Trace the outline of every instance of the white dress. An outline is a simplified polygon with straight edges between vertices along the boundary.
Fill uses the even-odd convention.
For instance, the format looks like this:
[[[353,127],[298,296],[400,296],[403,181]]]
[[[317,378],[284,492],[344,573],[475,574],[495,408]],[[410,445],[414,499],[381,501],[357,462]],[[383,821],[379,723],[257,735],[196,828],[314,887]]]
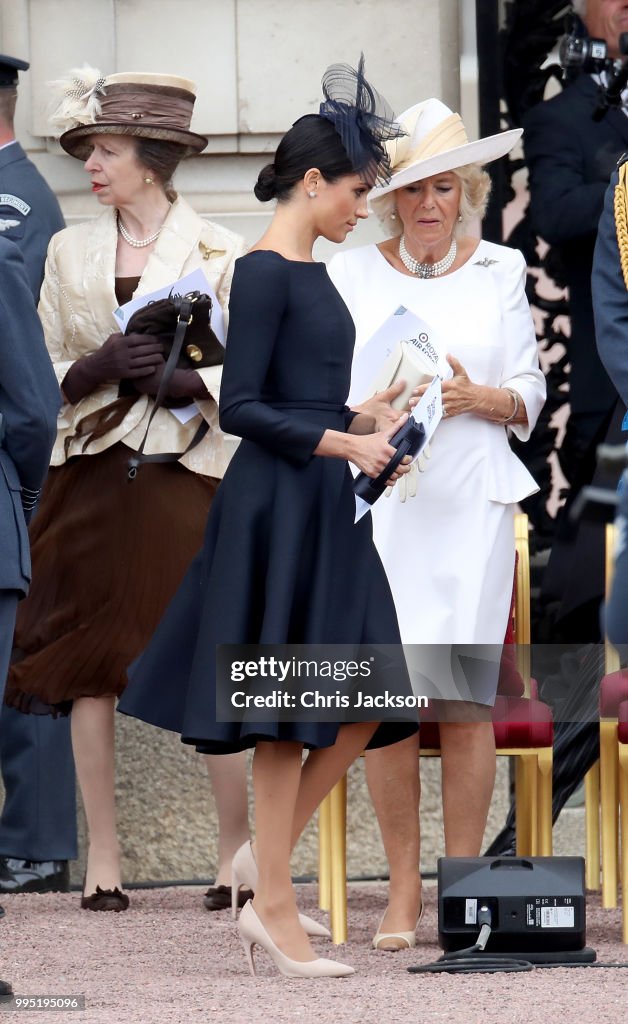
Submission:
[[[373,509],[374,536],[391,584],[404,644],[502,644],[505,635],[513,585],[514,557],[513,515],[515,503],[537,490],[534,479],[509,447],[506,428],[468,413],[443,420],[435,432],[425,473],[418,475],[417,495],[402,503],[396,493],[380,499]],[[534,327],[524,289],[526,268],[521,252],[483,241],[463,267],[445,277],[423,280],[400,273],[390,265],[374,244],[338,254],[330,262],[329,273],[352,313],[357,328],[356,352],[401,303],[428,323],[445,348],[463,364],[472,382],[494,386],[510,386],[518,392],[526,407],[529,424],[511,427],[519,438],[526,441],[545,400],[545,380],[539,368]]]

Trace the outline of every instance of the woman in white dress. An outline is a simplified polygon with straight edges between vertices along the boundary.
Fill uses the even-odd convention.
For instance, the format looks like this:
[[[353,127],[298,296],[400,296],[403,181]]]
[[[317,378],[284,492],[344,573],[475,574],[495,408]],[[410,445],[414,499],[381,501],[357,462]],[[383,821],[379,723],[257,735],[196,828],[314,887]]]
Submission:
[[[424,472],[407,478],[405,502],[396,493],[373,508],[374,536],[391,584],[404,644],[502,644],[505,635],[511,599],[515,555],[513,521],[515,504],[537,489],[534,480],[508,446],[508,429],[523,441],[529,437],[545,399],[545,383],[538,362],[534,325],[524,291],[526,268],[521,252],[470,236],[469,225],[484,213],[491,181],[481,165],[508,153],[522,133],[518,130],[470,143],[460,117],[435,99],[415,105],[399,118],[408,135],[391,143],[393,175],[389,183],[371,192],[372,207],[392,236],[381,243],[335,255],[328,270],[353,315],[357,331],[356,352],[400,305],[410,310],[431,326],[441,368],[452,368],[442,387],[444,421],[438,426]],[[372,942],[377,949],[399,949],[415,945],[415,928],[421,913],[418,808],[419,798],[418,737],[367,755],[367,776],[390,867],[389,905]],[[495,775],[495,746],[490,714],[496,685],[472,694],[474,704],[439,702],[445,839],[447,856],[479,856]]]

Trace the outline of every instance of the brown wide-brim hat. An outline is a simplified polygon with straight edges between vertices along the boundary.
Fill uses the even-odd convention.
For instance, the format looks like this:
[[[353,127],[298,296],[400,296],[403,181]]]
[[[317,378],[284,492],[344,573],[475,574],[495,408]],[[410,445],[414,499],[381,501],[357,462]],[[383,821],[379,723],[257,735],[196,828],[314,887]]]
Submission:
[[[51,118],[53,124],[64,129],[59,139],[60,145],[68,154],[85,161],[91,153],[90,136],[112,134],[167,141],[180,144],[189,153],[199,153],[207,146],[207,138],[189,130],[195,99],[195,85],[192,81],[172,75],[144,73],[121,73],[104,77],[95,69],[84,67],[70,72],[68,77],[54,84],[53,88],[61,95]]]

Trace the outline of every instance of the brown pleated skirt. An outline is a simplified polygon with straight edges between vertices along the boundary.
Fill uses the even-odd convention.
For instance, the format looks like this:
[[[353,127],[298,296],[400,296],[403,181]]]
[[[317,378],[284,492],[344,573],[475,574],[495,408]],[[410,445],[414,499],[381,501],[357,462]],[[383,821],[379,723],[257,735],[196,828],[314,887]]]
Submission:
[[[84,696],[119,695],[126,686],[128,665],[142,652],[202,542],[209,507],[219,481],[196,474],[175,463],[143,465],[133,483],[127,480],[127,462],[132,452],[121,442],[100,454],[73,458],[64,466],[51,469],[31,531],[33,581],[29,595],[18,608],[13,660],[6,689],[5,702],[25,712],[67,714],[74,699]]]

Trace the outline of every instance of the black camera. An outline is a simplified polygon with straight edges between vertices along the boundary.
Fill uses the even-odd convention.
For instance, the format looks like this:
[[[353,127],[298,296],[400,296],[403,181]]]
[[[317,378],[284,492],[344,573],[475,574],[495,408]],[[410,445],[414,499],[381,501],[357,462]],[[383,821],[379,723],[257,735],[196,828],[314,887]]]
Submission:
[[[565,34],[559,41],[559,61],[566,79],[570,80],[576,77],[581,73],[599,73],[605,71],[613,71],[616,62],[608,56],[608,49],[607,42],[603,39],[590,37],[584,24],[576,14],[570,14],[566,16],[565,27]]]
[[[600,100],[592,115],[595,121],[600,121],[609,109],[622,106],[622,93],[628,82],[628,61],[609,57],[607,42],[602,39],[594,38],[589,36],[583,23],[576,15],[568,15],[566,25],[566,34],[559,40],[559,59],[564,79],[571,81],[583,73],[607,73],[607,79],[600,84]],[[619,53],[625,58],[628,54],[628,33],[621,33],[618,42]]]
[[[559,61],[568,78],[582,72],[591,73],[612,69],[614,65],[613,59],[609,58],[607,43],[602,39],[592,38],[576,31],[572,31],[561,38],[559,44]]]

